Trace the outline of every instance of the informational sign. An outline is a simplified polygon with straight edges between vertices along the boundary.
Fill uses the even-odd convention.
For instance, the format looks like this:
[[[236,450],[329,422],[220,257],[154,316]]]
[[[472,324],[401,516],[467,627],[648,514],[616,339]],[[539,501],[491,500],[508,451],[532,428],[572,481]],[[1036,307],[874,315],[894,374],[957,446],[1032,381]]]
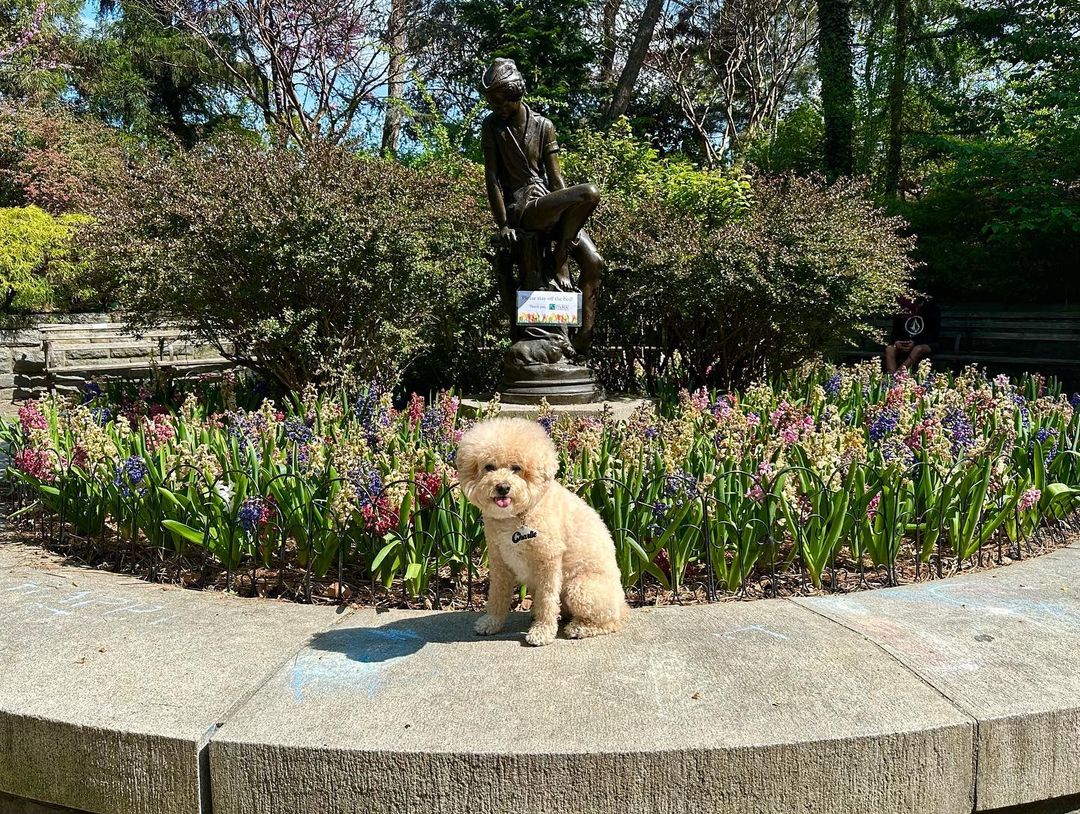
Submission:
[[[576,327],[581,325],[582,295],[578,292],[546,291],[524,291],[517,291],[517,325],[552,325],[570,327]]]

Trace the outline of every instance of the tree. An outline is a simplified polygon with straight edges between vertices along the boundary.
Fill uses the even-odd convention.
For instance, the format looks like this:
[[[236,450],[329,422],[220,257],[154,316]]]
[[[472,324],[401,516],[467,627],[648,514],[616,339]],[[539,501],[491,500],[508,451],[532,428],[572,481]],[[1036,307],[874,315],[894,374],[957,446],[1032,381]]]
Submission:
[[[128,132],[153,139],[166,135],[187,149],[217,130],[239,127],[237,106],[229,101],[229,75],[202,43],[186,30],[172,26],[163,9],[150,9],[140,0],[114,0],[99,3],[97,27],[79,46],[72,82],[84,105],[103,120],[118,124]]]
[[[887,149],[884,187],[886,194],[895,195],[899,187],[902,157],[902,141],[903,113],[906,84],[907,57],[909,48],[910,0],[894,0],[894,36],[893,61],[888,91],[889,135]]]
[[[819,28],[818,57],[817,62],[821,88],[822,111],[824,120],[824,153],[828,176],[832,179],[851,174],[853,169],[854,94],[851,7],[850,0],[816,0]]]
[[[386,27],[384,5],[376,0],[150,0],[153,8],[170,14],[175,23],[190,32],[229,75],[231,88],[259,111],[265,124],[295,143],[308,144],[319,139],[338,142],[354,134],[362,113],[377,106],[376,91],[385,84],[388,66],[379,32]]]
[[[649,65],[672,90],[699,145],[706,164],[715,165],[729,153],[739,153],[743,135],[773,126],[805,75],[816,31],[813,0],[696,0],[680,7],[674,17],[665,21]]]
[[[419,24],[415,39],[427,46],[415,49],[421,75],[431,80],[429,90],[440,98],[442,110],[452,115],[472,109],[479,97],[478,85],[483,71],[496,56],[514,59],[526,82],[527,93],[563,133],[570,129],[596,104],[590,88],[590,70],[597,56],[588,34],[588,14],[591,0],[438,0],[432,6],[426,20]]]
[[[62,94],[66,85],[66,65],[77,29],[80,4],[73,0],[6,0],[0,7],[0,99],[9,98],[42,101],[54,100]]]
[[[613,85],[615,77],[615,59],[618,45],[617,36],[617,23],[620,10],[622,6],[622,0],[602,0],[601,7],[601,16],[599,29],[600,43],[599,53],[600,57],[599,80],[600,84],[604,86]]]
[[[400,135],[402,111],[401,104],[403,97],[407,64],[407,49],[408,45],[407,26],[409,11],[407,0],[392,0],[387,32],[388,68],[386,103],[381,149],[393,155],[397,152]]]
[[[622,71],[607,110],[607,119],[612,120],[625,114],[637,85],[637,80],[646,57],[663,7],[663,0],[647,0],[638,24],[635,36]]]

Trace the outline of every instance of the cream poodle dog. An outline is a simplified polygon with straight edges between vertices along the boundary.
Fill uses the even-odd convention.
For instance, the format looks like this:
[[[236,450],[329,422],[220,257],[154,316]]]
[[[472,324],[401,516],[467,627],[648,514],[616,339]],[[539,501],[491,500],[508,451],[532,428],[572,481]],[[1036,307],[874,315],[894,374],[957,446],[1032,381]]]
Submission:
[[[496,418],[476,423],[462,438],[456,457],[459,481],[465,497],[482,511],[490,563],[490,590],[485,612],[474,627],[479,635],[495,634],[503,629],[515,587],[523,581],[532,595],[533,621],[525,640],[535,646],[550,644],[557,637],[559,612],[570,619],[564,630],[568,638],[582,638],[615,632],[621,627],[629,612],[622,587],[612,537],[598,514],[580,498],[555,481],[559,457],[545,430],[536,422],[520,418]]]

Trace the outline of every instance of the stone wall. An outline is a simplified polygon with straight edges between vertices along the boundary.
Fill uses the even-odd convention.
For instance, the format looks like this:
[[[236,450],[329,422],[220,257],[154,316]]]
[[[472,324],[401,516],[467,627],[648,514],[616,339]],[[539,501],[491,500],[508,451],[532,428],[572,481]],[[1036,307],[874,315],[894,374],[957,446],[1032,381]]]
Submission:
[[[176,330],[161,329],[137,338],[122,332],[123,315],[110,313],[41,315],[31,319],[21,327],[0,331],[0,406],[40,396],[52,389],[60,393],[76,391],[89,378],[145,374],[152,359],[164,366],[170,365],[187,370],[212,369],[226,365],[216,348],[184,340]]]

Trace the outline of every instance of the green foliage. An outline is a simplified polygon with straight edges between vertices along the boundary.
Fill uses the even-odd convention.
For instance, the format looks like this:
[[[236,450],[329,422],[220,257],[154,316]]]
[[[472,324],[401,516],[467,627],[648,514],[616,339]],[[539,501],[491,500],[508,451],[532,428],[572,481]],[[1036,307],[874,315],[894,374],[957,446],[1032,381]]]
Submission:
[[[72,236],[75,229],[90,220],[87,216],[67,215],[54,217],[35,206],[0,209],[0,297],[14,289],[15,295],[9,310],[17,312],[39,312],[72,305],[92,297],[94,293],[85,287],[83,263],[72,248]]]
[[[1019,0],[1001,5],[961,0],[912,0],[906,80],[903,90],[899,192],[888,206],[908,220],[919,237],[916,257],[924,264],[916,283],[944,299],[1058,302],[1080,296],[1080,282],[1073,270],[1080,251],[1080,60],[1080,7],[1051,0]],[[897,52],[892,16],[870,2],[863,10],[865,61],[862,77],[856,171],[869,175],[878,189],[887,189],[883,142],[888,138],[887,80]]]
[[[595,53],[586,28],[591,3],[587,0],[452,0],[439,7],[431,21],[429,37],[439,41],[434,46],[439,53],[439,72],[458,86],[462,99],[476,99],[481,74],[495,57],[513,58],[524,77],[530,102],[555,122],[560,132],[568,131],[588,105],[587,89]]]
[[[742,216],[717,225],[655,197],[631,206],[610,202],[597,213],[596,242],[613,265],[628,267],[628,272],[608,274],[603,304],[608,345],[624,349],[626,355],[610,361],[606,373],[616,387],[633,387],[632,371],[636,363],[644,369],[645,387],[654,391],[663,380],[726,386],[796,365],[866,329],[869,316],[889,309],[897,295],[905,292],[913,264],[908,255],[914,241],[903,234],[903,221],[885,215],[867,199],[865,187],[848,181],[826,186],[813,179],[790,178],[755,180],[751,206]]]
[[[801,175],[807,175],[824,172],[824,123],[819,107],[811,102],[804,102],[783,117],[773,131],[763,131],[745,146],[744,156],[746,161],[769,174],[795,173]]]
[[[578,134],[574,150],[566,155],[564,162],[567,178],[575,182],[588,181],[597,185],[609,201],[632,208],[644,201],[656,201],[676,212],[692,216],[710,225],[717,225],[739,217],[750,206],[751,192],[749,180],[742,175],[711,170],[698,169],[681,157],[662,158],[653,147],[635,137],[626,118],[621,118],[607,131],[585,131]]]
[[[478,194],[483,185],[476,174],[464,179],[430,165],[413,169],[383,158],[358,156],[340,147],[317,143],[304,150],[258,146],[231,137],[137,170],[113,196],[88,241],[101,275],[118,275],[117,294],[121,303],[143,325],[176,320],[205,341],[225,347],[239,360],[290,388],[356,376],[392,382],[427,352],[438,352],[447,367],[482,334],[495,309],[487,249],[488,213]]]

